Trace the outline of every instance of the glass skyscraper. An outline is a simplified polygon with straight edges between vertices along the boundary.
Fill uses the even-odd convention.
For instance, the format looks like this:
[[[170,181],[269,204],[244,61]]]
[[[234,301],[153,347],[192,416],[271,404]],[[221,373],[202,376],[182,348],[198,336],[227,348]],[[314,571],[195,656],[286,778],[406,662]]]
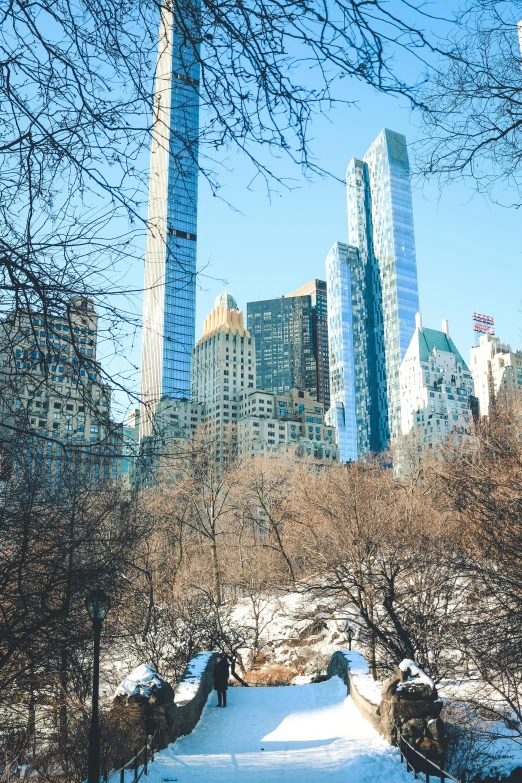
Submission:
[[[199,104],[199,66],[197,54],[175,22],[172,11],[162,8],[154,101],[154,117],[151,152],[147,246],[146,251],[143,321],[141,395],[142,399],[141,436],[151,434],[154,408],[161,398],[181,398],[190,396],[191,360],[195,337],[195,318]],[[184,19],[184,25],[196,29],[198,6],[193,4],[194,20]]]
[[[419,308],[410,175],[406,139],[401,134],[385,129],[379,135],[362,160],[352,159],[347,170],[348,228],[349,243],[346,258],[350,269],[351,305],[344,303],[341,308],[350,307],[353,368],[354,407],[357,424],[357,451],[360,456],[385,450],[391,438],[400,434],[400,399],[399,368],[415,330],[415,315]],[[341,306],[328,290],[328,306],[332,313]],[[331,369],[333,339],[330,333],[330,357]]]
[[[313,342],[313,349],[316,366],[316,399],[325,405],[326,411],[330,405],[329,353],[328,340],[327,284],[325,280],[314,279],[287,296],[294,297],[309,295],[312,312]]]
[[[327,415],[327,421],[335,427],[337,431],[339,458],[341,462],[356,461],[358,457],[355,384],[354,343],[352,309],[353,292],[352,285],[352,268],[359,262],[357,249],[338,242],[331,249],[326,260],[328,307],[329,362],[330,374],[330,408]]]
[[[277,394],[286,394],[293,388],[309,392],[313,399],[317,399],[317,367],[314,352],[313,332],[314,334],[313,311],[310,295],[284,297],[268,300],[247,303],[247,328],[255,342],[256,354],[256,373],[258,388]]]

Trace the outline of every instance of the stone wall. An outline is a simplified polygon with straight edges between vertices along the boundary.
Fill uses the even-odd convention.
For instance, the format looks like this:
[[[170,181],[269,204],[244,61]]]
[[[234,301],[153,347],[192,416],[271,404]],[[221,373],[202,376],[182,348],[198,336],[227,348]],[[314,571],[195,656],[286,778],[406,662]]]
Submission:
[[[370,722],[382,736],[392,743],[395,725],[398,726],[405,739],[435,761],[441,764],[446,749],[444,724],[440,716],[443,705],[432,680],[410,660],[404,660],[391,676],[383,683],[382,688],[372,679],[366,660],[359,652],[337,651],[331,658],[327,673],[328,678],[337,675],[345,682],[350,696],[364,718]]]
[[[360,653],[351,651],[337,651],[332,655],[327,672],[327,677],[339,676],[345,683],[348,691],[354,703],[364,718],[370,722],[377,731],[381,732],[381,723],[378,711],[380,700],[380,689],[375,682],[372,677],[365,659]]]
[[[379,715],[381,722],[381,733],[390,739],[396,725],[405,739],[422,753],[440,764],[445,756],[446,747],[444,723],[440,717],[443,705],[432,680],[411,660],[404,660],[384,683],[382,689],[382,699],[379,708]]]
[[[190,660],[175,691],[174,698],[174,723],[164,746],[181,736],[189,734],[197,725],[209,695],[213,688],[213,673],[216,657],[216,653],[199,653]]]
[[[114,699],[118,702],[139,707],[144,721],[146,731],[149,736],[159,729],[159,748],[164,748],[179,737],[190,733],[197,724],[209,695],[213,687],[213,673],[216,657],[216,653],[204,652],[193,656],[189,662],[175,690],[156,672],[147,663],[139,666],[125,678],[116,691]]]

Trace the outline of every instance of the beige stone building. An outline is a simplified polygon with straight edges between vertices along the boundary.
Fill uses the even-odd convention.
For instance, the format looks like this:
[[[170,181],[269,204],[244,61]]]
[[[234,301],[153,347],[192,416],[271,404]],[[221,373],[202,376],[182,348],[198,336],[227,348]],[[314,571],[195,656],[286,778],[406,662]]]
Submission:
[[[321,459],[337,460],[335,429],[324,424],[324,405],[315,401],[307,392],[294,390],[282,396],[256,389],[256,367],[255,344],[243,321],[243,315],[231,294],[222,294],[216,300],[215,306],[204,323],[203,335],[194,350],[192,368],[192,406],[201,406],[200,421],[209,439],[214,443],[218,457],[228,452],[254,455],[271,450],[295,450],[298,456],[311,455]]]
[[[277,395],[260,390],[243,392],[239,399],[238,447],[239,453],[254,455],[269,451],[294,451],[298,457],[310,456],[327,461],[337,461],[338,457],[336,440],[334,427],[324,424],[324,405],[314,400],[309,393],[294,389],[285,395]]]
[[[19,478],[30,469],[50,489],[59,489],[68,473],[72,483],[81,479],[95,484],[120,478],[122,429],[111,421],[111,388],[103,381],[101,364],[96,360],[98,327],[98,317],[90,299],[72,298],[66,312],[59,316],[46,316],[37,312],[17,312],[7,316],[0,325],[0,438],[12,470]]]
[[[192,401],[205,407],[204,422],[208,437],[215,443],[218,455],[225,448],[235,450],[237,443],[237,424],[239,416],[239,396],[249,389],[255,389],[256,376],[255,347],[252,337],[244,326],[243,313],[237,306],[235,299],[231,294],[225,293],[217,297],[214,308],[204,322],[203,335],[194,348],[192,363]]]
[[[498,337],[487,335],[480,335],[479,346],[471,348],[470,369],[474,380],[475,394],[478,400],[480,416],[488,416],[496,401],[508,401],[522,396],[522,351],[513,352],[510,345],[501,343]]]

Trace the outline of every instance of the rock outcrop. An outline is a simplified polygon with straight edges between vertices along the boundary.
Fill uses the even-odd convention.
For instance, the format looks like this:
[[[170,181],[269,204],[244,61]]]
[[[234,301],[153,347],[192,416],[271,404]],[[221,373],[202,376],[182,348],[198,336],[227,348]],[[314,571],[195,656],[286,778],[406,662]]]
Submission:
[[[123,681],[116,691],[113,701],[136,706],[140,708],[146,734],[153,734],[157,727],[167,731],[171,730],[175,723],[176,708],[174,702],[174,690],[170,684],[147,664],[142,664],[131,672]]]
[[[443,759],[446,748],[444,724],[440,716],[443,704],[439,698],[433,681],[411,660],[404,660],[389,678],[382,684],[381,701],[378,711],[381,721],[381,730],[384,735],[392,738],[394,726],[398,727],[404,738],[430,759],[439,762]]]

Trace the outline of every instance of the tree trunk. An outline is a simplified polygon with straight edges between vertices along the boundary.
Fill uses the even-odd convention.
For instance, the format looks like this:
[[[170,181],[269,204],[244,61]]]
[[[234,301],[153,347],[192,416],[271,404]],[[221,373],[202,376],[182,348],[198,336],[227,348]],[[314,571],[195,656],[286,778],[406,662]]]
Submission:
[[[221,606],[221,578],[220,574],[218,554],[217,543],[214,536],[212,539],[212,555],[213,571],[214,593],[214,599],[217,606]]]

